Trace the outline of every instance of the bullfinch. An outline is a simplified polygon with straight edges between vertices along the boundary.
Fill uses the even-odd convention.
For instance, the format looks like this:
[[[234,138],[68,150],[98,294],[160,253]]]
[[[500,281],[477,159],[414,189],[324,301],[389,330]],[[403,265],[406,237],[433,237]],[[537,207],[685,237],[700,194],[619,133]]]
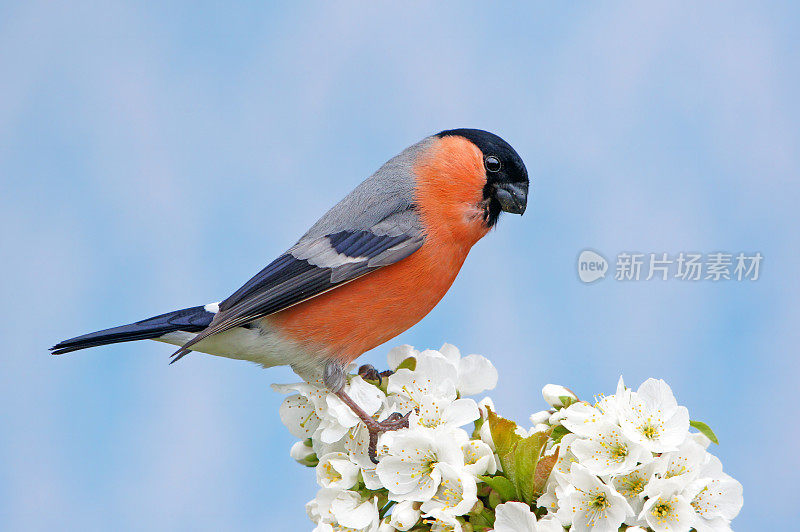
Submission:
[[[526,210],[529,181],[526,167],[517,152],[500,136],[478,129],[452,129],[425,138],[396,155],[319,219],[295,244],[222,302],[174,311],[145,320],[65,340],[50,349],[56,355],[85,348],[135,340],[150,339],[181,346],[173,355],[173,363],[191,351],[256,362],[264,367],[288,365],[305,380],[323,379],[324,385],[339,396],[367,424],[373,445],[381,432],[407,426],[407,418],[394,417],[378,423],[343,392],[348,364],[365,352],[404,332],[427,315],[449,290],[472,246],[495,226],[502,211],[521,215]]]

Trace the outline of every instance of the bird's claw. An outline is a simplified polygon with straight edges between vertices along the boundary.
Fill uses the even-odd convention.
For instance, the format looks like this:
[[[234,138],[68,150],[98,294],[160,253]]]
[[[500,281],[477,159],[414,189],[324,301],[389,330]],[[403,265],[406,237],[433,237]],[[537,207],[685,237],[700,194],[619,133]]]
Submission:
[[[391,423],[398,422],[404,419],[405,426],[400,428],[408,428],[408,419],[410,415],[410,412],[404,415],[398,412],[395,412],[388,416],[384,422],[385,423]]]
[[[369,437],[368,455],[372,462],[378,464],[377,453],[377,444],[378,438],[382,433],[401,429],[409,427],[409,420],[411,412],[409,412],[404,415],[399,413],[394,413],[389,416],[383,421],[375,421],[367,425]]]
[[[358,375],[362,377],[364,380],[377,381],[379,386],[382,381],[382,374],[373,366],[369,364],[366,364],[359,367],[358,371]]]
[[[387,378],[395,373],[391,370],[379,371],[373,366],[369,364],[364,365],[360,366],[357,372],[364,380],[377,382],[379,387],[381,386],[384,378]]]

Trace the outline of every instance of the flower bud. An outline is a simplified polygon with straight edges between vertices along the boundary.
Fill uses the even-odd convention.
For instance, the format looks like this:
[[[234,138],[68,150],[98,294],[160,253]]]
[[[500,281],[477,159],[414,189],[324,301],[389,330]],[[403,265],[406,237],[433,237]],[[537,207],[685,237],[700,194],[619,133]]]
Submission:
[[[541,423],[540,423],[534,426],[530,429],[529,434],[531,434],[548,431],[551,428],[549,424]]]
[[[547,423],[552,413],[553,412],[545,410],[535,413],[530,416],[530,420],[532,424],[537,425],[543,423]]]
[[[566,407],[573,403],[578,401],[577,396],[569,389],[560,385],[548,384],[542,388],[542,396],[546,402],[555,408],[561,408]]]
[[[389,518],[389,524],[393,526],[395,530],[404,531],[411,530],[419,521],[421,514],[419,507],[419,503],[415,503],[411,501],[403,501],[394,506],[391,514]]]
[[[311,447],[307,445],[305,441],[298,441],[290,448],[290,456],[300,464],[310,467],[315,467],[318,462],[317,456]]]

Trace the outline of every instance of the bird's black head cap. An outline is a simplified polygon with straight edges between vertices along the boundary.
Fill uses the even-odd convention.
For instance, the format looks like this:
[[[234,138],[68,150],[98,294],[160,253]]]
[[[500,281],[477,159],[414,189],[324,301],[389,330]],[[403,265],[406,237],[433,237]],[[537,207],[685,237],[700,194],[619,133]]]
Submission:
[[[486,206],[486,224],[491,227],[496,223],[501,211],[522,214],[526,209],[529,184],[528,173],[524,163],[514,148],[507,142],[499,136],[485,130],[464,128],[441,131],[437,137],[454,136],[460,136],[472,142],[483,154],[487,180],[483,193]]]

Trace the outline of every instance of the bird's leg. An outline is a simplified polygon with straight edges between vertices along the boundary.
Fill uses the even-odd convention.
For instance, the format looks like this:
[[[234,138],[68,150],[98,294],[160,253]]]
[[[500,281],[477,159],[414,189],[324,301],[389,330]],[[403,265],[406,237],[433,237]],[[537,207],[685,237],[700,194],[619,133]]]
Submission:
[[[367,428],[369,436],[368,454],[372,462],[377,464],[377,444],[378,438],[382,433],[409,427],[410,412],[405,415],[398,413],[391,414],[388,418],[383,421],[378,421],[365,413],[343,390],[335,393],[364,423]]]
[[[410,412],[405,415],[398,413],[393,413],[383,421],[378,421],[368,414],[348,395],[343,390],[346,379],[343,366],[336,362],[329,362],[324,369],[323,380],[327,387],[354,412],[365,425],[369,434],[368,454],[373,463],[378,463],[377,456],[377,442],[379,435],[385,432],[409,427],[409,420]]]

